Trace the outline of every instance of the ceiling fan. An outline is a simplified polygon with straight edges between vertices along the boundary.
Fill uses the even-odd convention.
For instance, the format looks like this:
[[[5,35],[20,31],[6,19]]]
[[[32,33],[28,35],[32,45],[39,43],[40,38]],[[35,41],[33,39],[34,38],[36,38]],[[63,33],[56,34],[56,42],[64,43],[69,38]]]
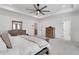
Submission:
[[[51,12],[48,10],[44,10],[47,6],[46,5],[40,8],[40,4],[33,4],[33,7],[36,9],[27,9],[25,10],[30,10],[31,12],[29,13],[35,13],[37,15],[41,14],[44,15],[46,14],[43,12]]]

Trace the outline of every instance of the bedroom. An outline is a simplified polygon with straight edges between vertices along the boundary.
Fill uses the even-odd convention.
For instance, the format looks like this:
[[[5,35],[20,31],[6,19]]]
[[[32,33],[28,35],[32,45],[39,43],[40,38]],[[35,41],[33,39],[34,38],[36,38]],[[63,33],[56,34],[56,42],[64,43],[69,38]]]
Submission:
[[[37,5],[36,3],[35,6],[39,7],[40,8],[44,7],[44,6],[48,6],[45,8],[45,10],[49,10],[50,12],[46,12],[45,15],[43,15],[41,14],[41,15],[36,15],[35,11],[34,11],[34,14],[30,13],[31,11],[26,9],[30,9],[31,8],[31,9],[34,9],[34,7],[33,4],[2,4],[0,5],[0,32],[2,34],[3,32],[8,32],[8,31],[11,31],[12,32],[13,30],[17,30],[17,26],[16,26],[16,23],[13,24],[13,21],[17,22],[17,24],[18,24],[18,22],[22,22],[22,26],[18,25],[18,28],[20,28],[20,30],[26,30],[26,33],[22,33],[20,34],[20,31],[19,32],[16,32],[16,35],[20,34],[19,36],[21,36],[21,34],[23,34],[24,35],[25,34],[26,35],[26,37],[25,36],[23,36],[23,38],[22,37],[20,38],[20,37],[17,37],[17,38],[15,37],[15,34],[13,34],[15,39],[16,38],[15,43],[16,43],[16,40],[17,40],[17,43],[19,44],[19,42],[21,41],[21,38],[24,40],[27,37],[30,40],[33,41],[34,43],[31,43],[29,45],[32,45],[33,46],[33,49],[35,47],[36,50],[38,50],[37,47],[34,46],[32,44],[37,43],[39,46],[42,45],[45,42],[46,44],[49,44],[47,45],[48,48],[49,48],[49,50],[50,50],[50,48],[51,48],[51,51],[49,51],[49,55],[51,55],[52,54],[53,55],[53,54],[79,54],[79,53],[78,53],[79,51],[77,50],[78,48],[75,47],[73,48],[73,46],[74,46],[79,44],[77,44],[79,40],[78,40],[78,36],[76,36],[78,34],[78,32],[77,33],[75,33],[75,28],[76,28],[76,25],[79,25],[78,22],[77,22],[79,18],[78,16],[79,16],[79,14],[78,13],[79,11],[78,10],[79,5],[75,5],[75,4],[68,4],[67,6],[66,4],[60,4],[58,5],[58,4],[39,4],[40,6]],[[19,52],[20,49],[13,49],[13,50],[8,51],[8,53],[6,53],[1,51],[0,52],[2,52],[1,54],[14,54],[15,55],[15,53],[13,53],[12,51],[17,52],[16,54],[26,54],[26,55],[30,55],[33,52],[33,54],[36,54],[37,53],[37,54],[42,54],[37,52],[41,52],[41,51],[45,53],[48,53],[48,49],[44,49],[45,47],[43,47],[42,49],[39,50],[39,51],[35,51],[34,49],[32,52],[29,52],[29,54],[27,53],[26,49],[25,51],[21,51],[21,52]],[[47,27],[51,27],[54,28],[54,31],[53,30],[54,34],[53,33],[54,37],[53,38],[50,38],[50,37],[46,37],[46,29]],[[38,41],[37,39],[39,39],[39,41],[42,41],[38,43],[36,41]],[[75,18],[77,21],[74,21]],[[25,47],[22,48],[27,49]],[[40,14],[39,10],[38,13]],[[71,51],[72,48],[74,49]],[[21,44],[23,44],[24,41]],[[69,46],[72,45],[72,47]],[[23,53],[23,52],[26,52],[26,53]],[[74,22],[76,22],[76,24]],[[31,36],[30,38],[29,36]],[[19,38],[19,40],[17,38]],[[34,40],[36,40],[35,42]],[[63,46],[63,44],[65,45]],[[50,45],[50,47],[48,45]],[[72,34],[71,34],[72,31]],[[58,7],[56,8],[56,7]],[[73,26],[75,26],[73,27]],[[33,39],[35,39],[33,40]],[[41,39],[43,39],[41,40]],[[74,40],[74,39],[76,39]],[[72,44],[72,43],[74,43]],[[73,45],[73,44],[75,44]],[[17,46],[19,46],[17,45]],[[68,46],[66,47],[66,46]],[[72,19],[73,19],[73,20]],[[77,30],[76,30],[77,31]],[[23,31],[22,31],[23,32]],[[14,32],[13,32],[14,33]],[[75,33],[75,34],[74,33]],[[26,34],[27,34],[27,35]],[[4,35],[5,36],[5,35]],[[20,40],[20,41],[19,40]],[[12,41],[13,42],[13,41]],[[18,42],[19,41],[19,42]],[[42,42],[43,41],[43,42]],[[28,42],[27,42],[28,43]],[[14,44],[14,43],[13,44]],[[41,43],[41,44],[40,43]],[[69,45],[68,45],[69,44]],[[52,46],[52,47],[51,47]],[[64,46],[65,46],[65,47]],[[16,47],[17,48],[17,47]],[[19,47],[20,48],[20,47]],[[30,48],[30,47],[29,47]],[[68,47],[68,48],[67,48]],[[66,48],[66,49],[65,48]],[[43,51],[42,51],[43,50]],[[76,53],[77,52],[77,53]]]

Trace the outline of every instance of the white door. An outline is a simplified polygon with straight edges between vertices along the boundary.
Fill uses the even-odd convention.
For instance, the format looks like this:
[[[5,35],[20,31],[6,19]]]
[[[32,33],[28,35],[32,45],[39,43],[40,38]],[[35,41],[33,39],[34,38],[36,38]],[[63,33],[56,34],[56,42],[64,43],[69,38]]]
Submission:
[[[64,37],[65,40],[71,40],[71,21],[69,20],[65,20],[67,21],[64,21],[63,27]]]

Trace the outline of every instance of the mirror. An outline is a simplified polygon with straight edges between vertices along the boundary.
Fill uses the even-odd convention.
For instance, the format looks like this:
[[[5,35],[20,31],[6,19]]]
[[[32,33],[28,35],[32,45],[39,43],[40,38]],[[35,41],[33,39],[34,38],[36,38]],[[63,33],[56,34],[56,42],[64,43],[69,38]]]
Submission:
[[[22,30],[22,21],[12,21],[12,30]]]

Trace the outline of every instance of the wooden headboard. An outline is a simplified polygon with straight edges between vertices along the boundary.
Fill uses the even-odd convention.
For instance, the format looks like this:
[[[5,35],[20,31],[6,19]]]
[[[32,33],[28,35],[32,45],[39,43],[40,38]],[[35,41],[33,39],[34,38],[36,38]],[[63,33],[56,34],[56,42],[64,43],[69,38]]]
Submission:
[[[11,36],[23,35],[26,35],[26,30],[9,30],[8,33],[12,35]]]

